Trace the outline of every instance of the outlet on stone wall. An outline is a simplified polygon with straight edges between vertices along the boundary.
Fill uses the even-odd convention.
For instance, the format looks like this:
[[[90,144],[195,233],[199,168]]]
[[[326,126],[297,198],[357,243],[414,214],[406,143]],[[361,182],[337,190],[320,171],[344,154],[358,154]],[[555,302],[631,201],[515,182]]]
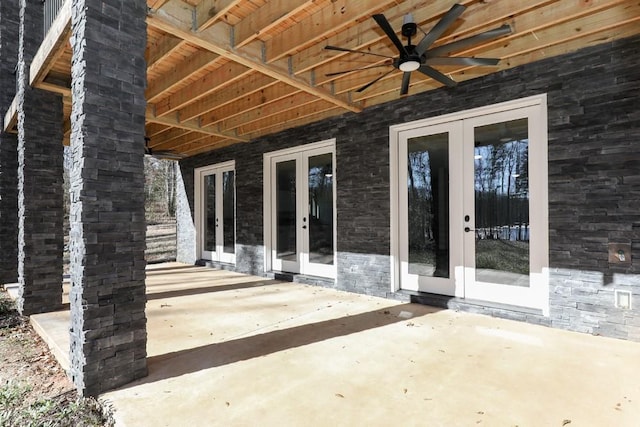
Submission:
[[[622,265],[631,265],[631,243],[609,243],[608,248],[608,254],[609,252],[608,260],[609,264]]]

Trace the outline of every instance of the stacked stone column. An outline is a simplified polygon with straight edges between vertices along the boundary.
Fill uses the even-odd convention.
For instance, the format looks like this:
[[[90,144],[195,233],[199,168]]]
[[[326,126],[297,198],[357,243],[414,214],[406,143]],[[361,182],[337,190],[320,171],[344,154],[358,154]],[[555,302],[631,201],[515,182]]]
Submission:
[[[19,296],[17,303],[19,311],[26,315],[57,310],[62,307],[63,249],[64,236],[63,225],[63,128],[62,99],[60,95],[31,88],[28,82],[31,62],[43,39],[43,9],[40,0],[20,0],[20,25],[17,75],[18,125],[18,261]]]
[[[70,238],[72,288],[70,295],[71,319],[71,375],[79,392],[85,395],[95,395],[147,375],[146,357],[145,272],[144,158],[146,66],[144,56],[146,41],[146,0],[72,0],[72,91],[71,144],[72,148]]]
[[[17,178],[17,135],[3,132],[4,126],[0,126],[0,285],[18,281],[17,262],[18,233]],[[1,124],[16,94],[16,82],[15,69],[18,57],[18,45],[14,42],[18,39],[19,29],[19,5],[18,0],[1,0],[0,5],[0,122]]]

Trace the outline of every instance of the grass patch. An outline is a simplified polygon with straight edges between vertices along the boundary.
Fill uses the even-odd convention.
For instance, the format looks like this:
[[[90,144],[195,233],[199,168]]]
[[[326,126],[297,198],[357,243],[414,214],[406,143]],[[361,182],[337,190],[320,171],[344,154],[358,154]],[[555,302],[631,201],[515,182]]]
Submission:
[[[103,413],[103,409],[99,402],[91,398],[75,398],[75,392],[71,391],[49,398],[41,397],[34,400],[30,398],[33,389],[28,385],[10,381],[0,387],[0,426],[48,427],[77,426],[95,427],[113,426],[114,423],[110,413]]]

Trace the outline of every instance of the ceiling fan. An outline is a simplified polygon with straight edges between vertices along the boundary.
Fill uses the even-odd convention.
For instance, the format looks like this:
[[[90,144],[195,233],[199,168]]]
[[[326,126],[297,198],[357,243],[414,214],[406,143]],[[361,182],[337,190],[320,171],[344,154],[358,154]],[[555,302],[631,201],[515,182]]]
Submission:
[[[464,11],[467,7],[460,4],[455,4],[440,20],[420,41],[417,45],[412,44],[412,38],[416,36],[418,27],[410,13],[404,17],[401,33],[408,41],[404,46],[383,14],[377,14],[372,17],[393,43],[399,52],[399,56],[395,57],[359,50],[350,49],[327,45],[324,49],[346,52],[357,53],[386,58],[390,60],[382,64],[376,64],[344,71],[325,74],[328,77],[358,71],[371,69],[380,67],[391,66],[403,72],[403,77],[400,95],[407,95],[410,83],[411,72],[417,71],[432,78],[449,87],[456,86],[456,82],[431,66],[437,65],[472,66],[493,66],[498,64],[498,58],[452,57],[447,55],[453,52],[511,33],[511,27],[506,24],[491,30],[437,47],[430,48],[435,41],[451,26]],[[396,70],[392,69],[356,90],[356,92],[361,92]]]
[[[157,159],[162,160],[181,160],[185,156],[181,154],[174,151],[168,150],[154,150],[149,146],[150,138],[145,136],[144,141],[145,139],[145,154],[149,155]]]

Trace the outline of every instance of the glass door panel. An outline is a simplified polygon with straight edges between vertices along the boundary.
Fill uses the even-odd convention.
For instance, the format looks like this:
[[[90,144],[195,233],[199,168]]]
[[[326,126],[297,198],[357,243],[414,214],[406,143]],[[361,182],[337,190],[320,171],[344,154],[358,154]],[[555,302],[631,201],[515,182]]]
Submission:
[[[297,263],[298,254],[297,245],[297,202],[296,204],[297,184],[296,160],[289,160],[276,163],[276,186],[275,190],[276,196],[276,258],[278,259]]]
[[[460,191],[454,191],[452,185],[459,182],[451,180],[461,174],[461,149],[458,143],[461,133],[461,126],[455,123],[416,129],[400,133],[399,155],[400,161],[399,170],[400,236],[400,278],[403,289],[449,295],[460,295],[458,287],[462,282],[460,278],[462,262],[461,248],[462,232],[462,199]]]
[[[528,151],[529,143],[527,118],[476,127],[474,131],[474,179],[475,201],[475,273],[477,281],[516,286],[529,287],[529,206]]]
[[[308,190],[308,218],[309,262],[319,264],[334,265],[333,220],[333,161],[331,152],[321,155],[309,157],[307,170]]]
[[[234,171],[223,172],[223,195],[222,199],[223,207],[223,252],[227,254],[235,254],[235,175]]]
[[[294,273],[299,273],[316,276],[335,277],[335,241],[334,168],[333,151],[327,148],[315,148],[272,157],[270,161],[271,203],[271,266],[273,270]]]
[[[235,181],[234,164],[230,163],[217,165],[196,170],[197,185],[200,189],[199,197],[196,203],[196,221],[198,225],[198,236],[200,256],[203,259],[228,263],[235,263]]]
[[[208,253],[207,259],[211,259],[211,253],[216,252],[216,178],[215,173],[211,175],[205,175],[204,180],[204,228],[203,232],[204,238],[204,244],[203,251]]]
[[[449,176],[448,153],[448,132],[434,135],[412,138],[408,142],[407,170],[408,216],[409,273],[423,276],[450,278],[449,252],[450,248],[449,235]]]

